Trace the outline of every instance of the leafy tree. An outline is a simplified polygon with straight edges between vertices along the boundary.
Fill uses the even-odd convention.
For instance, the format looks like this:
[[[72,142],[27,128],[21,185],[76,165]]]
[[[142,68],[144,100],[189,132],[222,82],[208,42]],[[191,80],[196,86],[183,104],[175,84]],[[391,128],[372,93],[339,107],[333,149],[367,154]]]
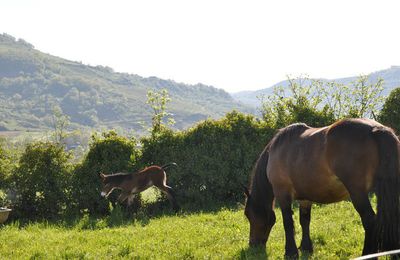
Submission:
[[[59,215],[66,204],[67,198],[67,189],[70,170],[70,166],[68,162],[69,154],[64,151],[64,147],[50,142],[38,142],[27,145],[27,146],[19,161],[19,165],[16,169],[12,177],[14,181],[17,194],[17,200],[14,207],[18,215],[28,218],[53,218]]]
[[[395,88],[397,89],[392,90],[390,94],[387,98],[380,113],[378,117],[378,120],[382,123],[391,127],[396,130],[397,134],[398,133],[400,132],[400,88]]]
[[[70,123],[70,120],[69,116],[65,115],[62,111],[60,107],[57,106],[53,108],[52,124],[53,130],[53,136],[55,143],[60,144],[62,144],[67,136],[67,128]]]
[[[160,132],[164,128],[166,128],[166,126],[162,120],[167,119],[167,125],[172,125],[176,122],[171,118],[172,113],[167,112],[167,105],[171,100],[166,89],[164,89],[159,92],[151,90],[147,92],[147,99],[146,103],[150,105],[152,109],[153,113],[152,118],[152,124],[151,133],[156,134]]]
[[[329,124],[338,119],[349,117],[372,117],[382,102],[381,93],[383,89],[383,80],[379,79],[375,82],[370,82],[367,76],[360,76],[356,81],[352,82],[348,85],[333,82],[304,78],[288,79],[289,84],[287,88],[280,87],[276,87],[272,95],[260,97],[262,105],[260,110],[265,121],[278,128],[282,127],[295,122],[303,122],[313,126],[320,126]]]
[[[273,95],[260,97],[262,105],[261,112],[265,121],[270,125],[276,128],[281,128],[295,122],[303,122],[312,126],[320,126],[328,124],[334,121],[334,117],[331,109],[326,105],[322,105],[322,98],[323,96],[321,82],[316,80],[311,80],[307,78],[289,79],[288,80],[289,83],[287,92],[284,87],[276,87],[274,90]]]
[[[383,79],[379,78],[376,82],[370,82],[368,76],[360,76],[356,81],[352,83],[350,100],[350,104],[348,104],[349,110],[348,114],[352,117],[367,117],[372,118],[375,113],[377,112],[379,107],[381,106],[384,99],[381,95],[383,88]]]

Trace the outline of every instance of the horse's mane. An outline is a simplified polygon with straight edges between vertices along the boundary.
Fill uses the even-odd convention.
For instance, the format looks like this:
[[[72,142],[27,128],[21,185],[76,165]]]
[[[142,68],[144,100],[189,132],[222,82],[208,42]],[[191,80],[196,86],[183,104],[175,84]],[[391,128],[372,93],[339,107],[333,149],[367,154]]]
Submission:
[[[268,155],[271,144],[271,141],[266,147],[258,159],[256,164],[252,172],[250,185],[251,201],[253,209],[259,214],[263,216],[267,215],[267,207],[271,206],[273,205],[269,205],[270,198],[273,197],[272,187],[267,178],[266,172],[266,168],[268,161],[269,153]]]
[[[269,145],[269,146],[274,147],[278,146],[285,138],[285,140],[289,139],[289,140],[293,137],[297,137],[301,133],[310,128],[309,126],[304,123],[295,123],[290,125],[279,130],[277,134],[274,136]]]

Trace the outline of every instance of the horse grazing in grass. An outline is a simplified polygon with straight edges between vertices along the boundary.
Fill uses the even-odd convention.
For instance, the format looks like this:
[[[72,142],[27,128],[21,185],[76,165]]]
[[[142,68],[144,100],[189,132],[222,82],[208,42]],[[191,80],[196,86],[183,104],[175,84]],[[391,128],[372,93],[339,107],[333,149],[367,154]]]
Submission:
[[[270,231],[276,220],[273,206],[275,198],[279,204],[282,214],[285,233],[285,255],[291,257],[299,257],[294,237],[294,228],[291,205],[293,200],[299,200],[300,220],[302,231],[302,240],[299,249],[311,253],[313,249],[309,231],[312,202],[321,203],[334,203],[350,198],[354,207],[360,216],[365,233],[363,255],[400,248],[400,184],[399,161],[399,140],[391,129],[369,119],[345,119],[326,127],[318,128],[312,128],[304,124],[294,124],[280,130],[273,138],[261,154],[253,170],[250,190],[245,189],[246,198],[245,214],[250,223],[250,235],[249,242],[250,246],[266,244]],[[377,197],[377,214],[372,208],[368,196],[369,192],[375,192]]]
[[[108,175],[101,173],[100,174],[103,184],[103,188],[100,195],[107,198],[111,194],[114,189],[118,189],[122,190],[122,191],[118,198],[118,202],[122,203],[126,200],[128,201],[128,205],[131,204],[134,194],[139,193],[149,188],[154,185],[159,189],[166,195],[172,206],[175,211],[179,211],[179,207],[176,200],[173,189],[166,184],[166,179],[167,181],[165,170],[166,169],[172,166],[178,167],[176,163],[171,163],[161,166],[154,165],[146,168],[136,173],[119,173]]]

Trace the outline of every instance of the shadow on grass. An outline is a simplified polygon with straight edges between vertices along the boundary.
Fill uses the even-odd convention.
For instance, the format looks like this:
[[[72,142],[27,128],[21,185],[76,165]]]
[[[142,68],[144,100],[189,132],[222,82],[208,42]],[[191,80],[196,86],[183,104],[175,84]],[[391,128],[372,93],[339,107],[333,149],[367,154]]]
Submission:
[[[184,216],[202,213],[216,213],[224,209],[231,210],[243,209],[243,205],[239,203],[232,203],[228,204],[224,203],[214,203],[206,206],[189,204],[181,205],[181,209],[177,212],[174,211],[168,201],[159,200],[154,202],[145,204],[139,207],[131,208],[118,204],[111,209],[109,214],[105,215],[94,215],[87,213],[61,216],[61,217],[54,219],[32,219],[14,218],[3,225],[11,224],[20,228],[30,225],[58,226],[65,228],[73,228],[85,230],[92,230],[132,225],[134,223],[144,226],[148,225],[152,219],[168,216]]]
[[[266,249],[267,248],[259,246],[261,247],[249,247],[242,249],[236,254],[238,259],[245,260],[268,259],[268,255],[267,254]],[[301,257],[297,258],[292,258],[284,257],[282,254],[282,258],[286,260],[296,259],[305,260],[311,259],[312,254],[305,252],[299,251]]]

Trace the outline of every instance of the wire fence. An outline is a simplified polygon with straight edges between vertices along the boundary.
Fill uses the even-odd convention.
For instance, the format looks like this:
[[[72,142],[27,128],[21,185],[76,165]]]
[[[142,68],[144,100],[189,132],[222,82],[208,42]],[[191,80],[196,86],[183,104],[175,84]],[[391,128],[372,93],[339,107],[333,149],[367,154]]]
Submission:
[[[400,259],[400,249],[396,249],[398,250],[395,250],[383,252],[367,255],[355,258],[352,260],[364,260],[376,258],[386,256],[392,256],[397,255],[397,258],[394,259]]]

